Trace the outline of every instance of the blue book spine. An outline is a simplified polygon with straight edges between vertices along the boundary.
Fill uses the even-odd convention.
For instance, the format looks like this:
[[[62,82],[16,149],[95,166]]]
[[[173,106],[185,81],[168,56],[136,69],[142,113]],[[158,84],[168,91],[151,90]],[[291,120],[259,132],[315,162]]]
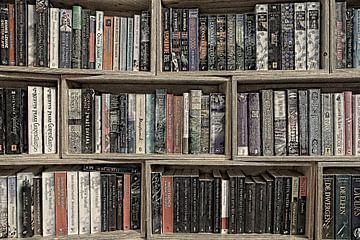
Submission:
[[[353,67],[356,68],[360,68],[360,15],[360,10],[358,9],[354,9],[354,41],[353,46],[354,44],[353,57]]]
[[[189,29],[188,27],[189,35],[189,70],[192,71],[198,71],[199,69],[199,58],[198,29],[198,9],[189,9]]]
[[[155,94],[146,94],[146,105],[145,109],[146,115],[145,120],[146,118],[145,129],[146,134],[145,145],[145,152],[148,153],[154,153],[154,146],[155,148],[154,142],[155,122]]]

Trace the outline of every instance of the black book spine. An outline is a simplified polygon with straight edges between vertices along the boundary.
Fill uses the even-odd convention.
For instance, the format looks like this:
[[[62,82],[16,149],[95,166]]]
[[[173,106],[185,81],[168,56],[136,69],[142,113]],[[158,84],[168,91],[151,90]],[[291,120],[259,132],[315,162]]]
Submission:
[[[188,30],[188,26],[189,14],[187,9],[183,9],[182,11],[181,22],[182,20],[181,29],[181,71],[188,71],[189,69],[189,47]]]
[[[81,16],[82,18],[81,26],[82,24],[81,31],[81,68],[84,69],[88,69],[90,68],[89,63],[89,55],[90,49],[89,51],[90,35],[90,10],[88,9],[84,9],[83,8]]]
[[[281,222],[283,211],[283,199],[284,195],[283,190],[283,179],[279,177],[276,177],[274,181],[274,198],[273,205],[274,203],[273,212],[273,231],[272,233],[276,234],[280,234],[281,230]]]
[[[190,210],[191,217],[191,221],[190,225],[191,229],[190,232],[193,233],[197,233],[199,230],[199,203],[200,205],[199,196],[199,179],[200,178],[192,176],[194,177],[191,177],[191,207],[190,205],[191,211]]]
[[[181,13],[182,13],[181,9],[171,9],[171,35],[170,39],[171,43],[171,58],[172,70],[175,71],[180,71],[181,67],[181,22],[182,24],[181,17]]]
[[[120,110],[119,129],[119,138],[118,136],[120,152],[123,153],[127,153],[128,151],[128,143],[127,136],[128,128],[127,130],[128,121],[128,117],[127,119],[128,113],[128,95],[126,94],[120,94],[119,96]]]
[[[136,165],[132,165],[128,164],[129,165],[112,166],[107,166],[89,165],[84,165],[82,169],[84,171],[98,171],[102,173],[108,173],[112,174],[113,173],[118,174],[129,173],[127,172],[134,173],[139,173],[140,171],[140,167]]]
[[[281,234],[290,234],[291,218],[291,206],[292,182],[292,178],[290,177],[284,177],[283,180],[283,189],[284,197],[283,210]]]
[[[245,183],[245,220],[246,218],[245,225],[245,233],[254,233],[255,227],[255,183],[253,182],[249,183]]]
[[[34,214],[33,218],[34,224],[34,235],[41,236],[42,234],[42,179],[39,177],[35,177],[33,180],[33,202]]]
[[[23,135],[22,132],[23,123],[21,117],[23,115],[22,111],[21,100],[21,89],[5,89],[6,103],[6,112],[5,116],[6,122],[6,144],[5,153],[9,154],[12,153],[18,153],[16,154],[22,153],[22,144],[23,140],[21,136]]]
[[[43,67],[48,67],[48,59],[49,59],[48,55],[49,49],[48,45],[49,24],[49,1],[47,0],[36,0],[35,15],[36,20],[35,29],[36,59],[36,66]]]
[[[123,195],[124,180],[123,175],[118,175],[116,176],[117,180],[117,184],[116,188],[117,192],[117,196],[116,221],[116,229],[118,230],[122,230],[123,228]]]
[[[288,155],[299,155],[299,137],[298,116],[298,93],[296,89],[288,89],[287,92],[287,119],[288,119],[287,123],[288,133],[287,148]]]
[[[351,240],[355,240],[359,238],[360,224],[360,176],[352,176],[352,180],[351,187],[352,188],[351,195],[351,201],[350,199],[351,205],[351,231],[350,229],[351,235]]]
[[[101,232],[107,232],[109,228],[108,221],[108,213],[109,187],[109,175],[107,174],[101,174]]]
[[[216,55],[217,49],[217,19],[216,15],[212,15],[208,16],[208,70],[216,70],[217,68],[217,58],[216,60],[217,53]]]
[[[208,69],[208,17],[205,15],[201,15],[199,19],[199,67],[200,71],[207,71]]]
[[[162,226],[162,201],[161,182],[162,178],[161,177],[161,173],[159,172],[155,172],[151,173],[151,194],[152,200],[151,204],[152,212],[152,233],[155,234],[161,234]]]
[[[225,70],[227,69],[226,58],[226,44],[227,40],[226,31],[226,15],[218,15],[217,18],[217,42],[216,50],[217,66],[217,70]]]
[[[266,229],[266,184],[256,184],[256,187],[255,192],[256,190],[255,197],[256,201],[255,202],[255,214],[256,212],[255,221],[255,233],[265,233]]]
[[[213,222],[212,224],[213,218],[213,181],[208,181],[205,183],[206,193],[205,192],[206,200],[206,217],[205,232],[209,233],[213,233]]]
[[[2,88],[0,88],[0,154],[4,154],[5,152],[5,135],[6,131],[5,126],[6,123],[5,114],[6,107],[5,102],[5,90]]]
[[[206,225],[206,208],[207,210],[206,203],[206,192],[205,181],[199,181],[199,232],[201,233],[205,233]],[[175,207],[175,204],[174,205]]]
[[[111,94],[110,97],[110,151],[111,153],[115,153],[119,151],[119,143],[118,139],[119,135],[119,126],[120,126],[119,122],[119,118],[121,114],[120,109],[119,103],[119,99],[118,95]]]
[[[184,206],[182,210],[183,210],[183,215],[182,213],[183,218],[182,221],[183,233],[190,233],[191,227],[191,180],[190,176],[185,176],[183,179],[183,198]]]
[[[245,41],[244,39],[245,45],[245,70],[255,70],[256,68],[256,18],[255,14],[246,14],[245,17]]]
[[[322,238],[325,239],[334,239],[334,208],[334,176],[324,176],[323,181],[323,204],[322,202],[323,209],[323,213],[322,220],[323,218],[322,227]]]
[[[245,206],[244,198],[245,190],[245,185],[244,180],[246,180],[242,177],[237,179],[236,205],[236,233],[244,233],[245,227],[245,218],[244,214]]]
[[[261,127],[260,114],[260,98],[259,93],[249,93],[248,98],[249,103],[248,106],[248,118],[249,129],[248,127],[249,135],[249,140],[248,138],[249,144],[249,155],[253,156],[257,156],[261,155],[261,135],[260,131]]]
[[[231,177],[229,181],[230,188],[229,197],[229,233],[231,234],[235,234],[236,232],[236,213],[237,207],[236,209],[237,190],[237,178],[235,177]]]
[[[131,216],[130,221],[131,230],[136,230],[140,229],[141,225],[141,174],[139,173],[133,173],[131,176],[131,193],[130,210]]]
[[[108,227],[109,231],[115,231],[116,229],[116,221],[117,197],[117,193],[116,184],[117,186],[116,175],[114,174],[110,174],[108,178]]]
[[[354,33],[354,9],[350,8],[346,10],[346,67],[349,68],[353,68],[353,51],[354,41],[353,43]]]
[[[27,25],[26,27],[27,19],[27,5],[26,0],[16,0],[15,3],[15,11],[16,33],[16,65],[19,66],[26,66],[27,62]]]
[[[163,14],[163,71],[171,71],[172,67],[171,58],[171,46],[170,42],[172,41],[170,37],[170,28],[171,16],[170,18],[171,9],[167,8],[165,8]]]
[[[281,46],[282,66],[282,70],[294,70],[295,66],[295,58],[294,25],[294,4],[292,3],[287,3],[285,4],[281,4],[281,27],[282,37],[281,35],[282,42]]]
[[[0,47],[1,65],[9,65],[9,14],[7,4],[1,4],[0,11],[0,30],[1,42]]]
[[[95,103],[94,105],[95,97],[95,91],[92,89],[83,89],[82,92],[82,147],[82,153],[94,153],[95,151],[94,130],[95,126],[94,121],[95,123]]]
[[[336,175],[335,190],[335,215],[334,213],[335,219],[335,234],[334,239],[350,239],[352,234],[351,233],[351,213],[350,215],[351,207],[351,175]]]
[[[20,224],[22,225],[22,231],[19,235],[23,238],[28,237],[32,237],[33,235],[32,222],[32,193],[30,179],[26,179],[21,183],[19,184],[22,184],[21,189],[21,196],[22,194],[21,201],[22,209],[21,220]]]
[[[150,42],[151,36],[151,16],[149,11],[142,11],[141,16],[141,23],[140,44],[140,71],[150,71],[150,50],[151,46]]]
[[[28,96],[27,89],[21,89],[21,97],[19,118],[20,120],[20,140],[21,138],[20,151],[23,153],[27,153],[28,151],[28,117],[27,119],[26,114],[28,111]]]
[[[181,224],[181,210],[182,212],[181,204],[182,206],[181,199],[181,195],[183,194],[181,191],[181,177],[177,176],[174,176],[173,179],[173,204],[173,232],[176,233],[181,233],[182,229]]]
[[[273,181],[268,181],[266,185],[266,223],[265,232],[268,233],[272,233],[273,231],[273,196],[274,192],[273,185]]]
[[[269,46],[268,53],[268,69],[271,70],[280,70],[282,65],[281,62],[281,28],[281,5],[279,4],[272,4],[270,5],[269,6],[269,13],[268,11],[269,17],[268,16],[269,22],[269,43],[268,48]]]
[[[221,190],[221,179],[219,178],[215,178],[214,181],[214,220],[213,224],[214,228],[214,233],[220,233],[221,231],[221,203],[222,205],[221,198],[222,195]],[[201,202],[200,203],[201,205]]]

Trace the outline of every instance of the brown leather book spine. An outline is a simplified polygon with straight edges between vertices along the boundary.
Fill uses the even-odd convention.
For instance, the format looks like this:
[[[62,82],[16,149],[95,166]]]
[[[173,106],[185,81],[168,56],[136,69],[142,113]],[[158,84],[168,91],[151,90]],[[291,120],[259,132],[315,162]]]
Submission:
[[[181,96],[174,96],[174,119],[173,123],[174,127],[173,126],[174,142],[174,153],[181,154],[182,152],[182,146],[183,126],[183,97]]]
[[[9,18],[9,58],[9,65],[11,66],[15,66],[15,17],[14,4],[8,4]]]
[[[123,227],[124,231],[129,231],[130,229],[131,220],[130,219],[130,211],[131,187],[131,177],[130,173],[124,173],[124,183],[123,181],[124,186],[123,205]]]
[[[57,237],[66,236],[68,232],[67,219],[67,191],[66,172],[55,172],[55,208],[56,214],[55,221],[56,231],[56,235]]]
[[[113,17],[108,16],[104,16],[104,31],[103,50],[103,70],[111,70],[113,69],[112,65],[113,61],[113,38],[114,26]]]
[[[167,94],[166,99],[166,145],[167,153],[174,153],[174,134],[173,130],[174,124],[174,100],[173,102],[174,97],[173,94]]]
[[[163,225],[163,233],[173,233],[173,177],[171,176],[163,176],[162,179],[162,205],[163,211],[162,215]]]

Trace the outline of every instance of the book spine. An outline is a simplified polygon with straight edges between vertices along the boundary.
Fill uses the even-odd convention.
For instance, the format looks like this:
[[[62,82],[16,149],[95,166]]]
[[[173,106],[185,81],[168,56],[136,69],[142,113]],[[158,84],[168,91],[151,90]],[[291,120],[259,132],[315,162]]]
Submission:
[[[116,188],[117,192],[117,200],[116,219],[116,229],[118,230],[122,230],[123,228],[123,199],[124,193],[123,189],[124,185],[124,179],[123,175],[117,175],[117,184]]]
[[[127,18],[128,22],[127,27],[128,27],[127,32],[127,58],[126,63],[127,61],[127,68],[126,66],[127,71],[133,71],[133,56],[134,32],[134,18]]]
[[[182,153],[184,154],[188,154],[189,152],[189,112],[190,103],[189,105],[190,96],[189,93],[184,93],[183,96],[183,133],[182,146],[183,148]]]
[[[286,113],[286,95],[285,91],[274,91],[274,139],[275,155],[286,155],[287,151],[286,150],[287,132]]]
[[[210,96],[210,139],[209,143],[210,145],[209,154],[225,154],[225,128],[226,116],[225,118],[226,110],[226,102],[225,95],[220,93],[211,93]]]
[[[173,229],[174,233],[181,233],[182,231],[182,224],[181,219],[183,211],[182,211],[184,207],[183,198],[183,193],[182,188],[183,190],[182,181],[182,177],[178,176],[174,176],[173,181],[173,189],[174,193],[173,200]],[[205,226],[206,219],[203,219]]]
[[[199,232],[201,233],[205,233],[206,223],[206,190],[205,186],[206,182],[204,181],[200,181],[199,184],[199,224]],[[220,229],[219,227],[219,231],[220,233]],[[220,214],[219,219],[221,216]],[[219,222],[220,224],[220,221]]]
[[[101,230],[101,179],[100,172],[90,172],[90,205],[91,203],[90,214],[91,218],[90,219],[90,232],[91,234],[95,233],[99,233]]]
[[[6,176],[2,176],[1,178],[0,176],[0,238],[7,238],[8,234],[8,227],[7,229],[8,221],[8,192],[7,185],[8,185]]]
[[[292,3],[283,3],[285,4],[281,4],[281,27],[282,33],[281,37],[282,41],[281,47],[282,57],[282,70],[294,70],[295,66],[294,67],[295,61],[295,54],[294,50],[295,46],[294,39],[294,4]]]
[[[136,128],[135,124],[136,112],[136,94],[128,94],[128,153],[135,153],[136,151]]]
[[[155,112],[156,110],[155,117],[155,153],[165,153],[166,151],[166,90],[162,89],[157,89],[155,95]]]
[[[119,136],[119,140],[120,152],[123,153],[128,153],[129,148],[128,145],[128,94],[121,94],[119,95],[120,109]]]
[[[259,93],[249,93],[248,96],[248,137],[249,151],[249,155],[256,156],[262,155],[261,154],[261,147],[260,120],[260,98]],[[276,142],[276,137],[275,140]]]
[[[270,4],[268,8],[268,12],[269,16],[268,15],[269,29],[268,31],[269,35],[269,40],[268,38],[269,43],[268,50],[269,51],[268,56],[268,69],[271,70],[280,70],[282,66],[281,42],[281,23],[281,9],[281,5],[279,4]]]
[[[306,214],[307,208],[306,210],[307,194],[307,177],[305,176],[300,176],[299,179],[299,201],[298,220],[298,229],[297,234],[305,234],[306,222]]]
[[[101,104],[101,109],[102,115],[100,119],[101,119],[101,133],[102,131],[101,141],[102,153],[109,153],[110,151],[110,144],[111,146],[110,137],[110,118],[111,120],[110,109],[111,105],[109,104],[111,103],[110,98],[110,94],[102,94],[101,99],[102,103]]]
[[[113,60],[113,41],[114,29],[114,25],[113,20],[114,22],[114,17],[110,16],[104,16],[104,20],[103,37],[104,37],[103,42],[103,70],[112,70],[113,68],[113,64],[112,66]]]
[[[0,154],[4,154],[5,152],[5,148],[6,124],[6,120],[5,113],[6,109],[5,100],[6,100],[5,91],[3,88],[0,88]]]
[[[104,34],[103,30],[104,22],[104,12],[102,11],[96,11],[96,31],[95,29],[96,36],[95,41],[96,39],[95,46],[95,50],[96,48],[95,55],[95,69],[98,70],[102,70],[103,68],[103,42]]]
[[[191,179],[191,193],[190,199],[191,197],[190,210],[190,218],[191,216],[190,225],[190,232],[193,233],[197,233],[199,230],[199,184],[199,177],[197,176],[192,176]]]
[[[11,66],[15,66],[16,62],[16,58],[15,57],[16,51],[15,47],[16,43],[15,34],[16,36],[15,25],[15,9],[14,4],[8,4],[9,19],[9,23],[8,28],[9,26],[8,32],[9,30],[9,65]]]
[[[229,182],[229,233],[231,234],[235,234],[236,232],[236,205],[237,187],[237,178],[235,177],[230,177]]]
[[[350,8],[346,10],[346,34],[345,32],[346,38],[346,63],[346,67],[349,68],[353,68],[353,57],[354,37],[354,9]]]
[[[306,34],[306,3],[296,3],[294,4],[295,10],[295,15],[294,13],[295,21],[295,33],[294,31],[295,37],[295,70],[306,70],[306,51],[307,51],[306,47],[307,43]]]
[[[216,15],[211,15],[209,16],[208,17],[208,70],[216,70],[217,68],[217,19]]]
[[[16,201],[17,195],[16,176],[8,176],[7,189],[7,202],[8,200],[7,207],[7,214],[8,212],[7,219],[7,231],[8,237],[16,238],[18,236],[17,225],[17,206]]]
[[[90,234],[90,213],[91,209],[90,204],[90,173],[88,172],[81,172],[81,170],[78,174],[78,187],[79,191],[78,198],[78,203],[79,213],[78,211],[79,219],[79,234]]]
[[[244,70],[244,24],[244,14],[236,14],[235,33],[236,51],[235,49],[236,60],[236,64],[235,69],[238,70]]]
[[[190,51],[193,55],[195,53],[197,45],[196,47],[195,42],[196,44],[196,39],[194,38],[197,34],[198,33],[193,31],[197,31],[197,25],[195,25],[195,20],[193,15],[191,16],[192,18],[192,22],[189,21],[189,10],[190,12],[193,10],[183,9],[182,8],[181,17],[181,22],[182,20],[181,27],[182,25],[181,32],[181,71],[189,71],[189,55]],[[189,38],[190,34],[193,38],[191,39]],[[194,46],[196,48],[194,49],[192,49]],[[190,47],[190,42],[191,43],[191,49]],[[194,62],[191,63],[194,64]],[[189,25],[192,24],[191,26]],[[191,30],[192,32],[189,31]]]
[[[188,40],[189,38],[189,70],[192,71],[198,71],[199,69],[199,45],[198,26],[199,10],[197,9],[189,9],[189,25],[188,29],[189,33]]]
[[[210,153],[209,152],[210,128],[210,118],[209,120],[210,114],[209,112],[210,108],[210,96],[208,95],[203,95],[201,98],[201,134],[200,141],[201,149],[201,153],[206,154]]]
[[[128,28],[127,23],[128,25],[127,18],[125,17],[121,17],[120,20],[120,60],[119,67],[120,71],[126,71],[126,67],[127,49],[127,43],[128,45],[127,38],[127,30]]]
[[[131,176],[131,202],[130,200],[131,207],[131,211],[130,209],[131,216],[130,220],[131,230],[138,230],[140,229],[141,221],[141,174],[139,173],[133,173]]]
[[[90,10],[88,9],[82,9],[81,16],[81,68],[84,69],[88,69],[90,68],[89,63],[90,41]]]
[[[61,9],[60,12],[60,16],[59,37],[60,35],[59,46],[60,44],[59,51],[60,56],[59,59],[59,67],[62,68],[71,68],[72,66],[72,10],[65,9]]]
[[[95,127],[94,131],[95,153],[101,153],[102,147],[102,140],[101,138],[102,134],[102,130],[101,126],[102,122],[101,116],[102,118],[102,111],[101,107],[102,101],[101,96],[95,96],[95,100],[94,104],[95,106],[94,115],[94,123]]]
[[[221,215],[222,195],[222,187],[221,178],[217,177],[213,179],[215,180],[214,181],[213,185],[214,189],[214,207],[213,205],[214,210],[213,227],[214,233],[220,233],[221,231]],[[201,201],[199,199],[199,201],[201,205]]]
[[[140,15],[135,14],[134,17],[134,23],[133,48],[133,71],[139,71],[140,69],[139,62],[140,64],[140,34],[141,30],[140,25]]]
[[[291,207],[292,187],[292,178],[290,177],[284,177],[283,183],[284,199],[283,208],[284,208],[281,225],[281,234],[287,235],[290,234],[291,220]]]
[[[114,26],[113,47],[113,56],[112,60],[113,62],[112,64],[113,70],[119,70],[120,50],[120,17],[114,17]]]
[[[308,41],[307,48],[307,69],[310,70],[315,69],[319,69],[320,67],[320,21],[321,17],[320,8],[320,2],[307,2],[307,37]]]
[[[356,94],[357,95],[353,95],[353,154],[356,155],[360,155],[360,95]]]
[[[162,230],[162,195],[161,186],[162,176],[161,172],[152,172],[151,175],[151,195],[152,223],[152,233],[155,234],[161,234]]]
[[[71,67],[74,68],[81,68],[81,54],[82,56],[81,49],[81,34],[82,28],[81,24],[82,16],[82,7],[78,6],[72,6],[72,44]]]
[[[174,96],[174,124],[173,122],[174,128],[174,153],[181,154],[182,152],[183,124],[183,96]]]
[[[205,190],[206,192],[205,196],[206,202],[205,207],[206,205],[205,214],[205,232],[209,233],[213,233],[213,228],[212,224],[213,218],[213,181],[207,181],[205,185]],[[230,200],[227,200],[227,204],[229,201]],[[226,228],[223,228],[223,232],[225,229]],[[227,223],[228,221],[228,216],[227,218]],[[225,230],[228,231],[228,228]],[[223,225],[223,227],[227,227],[225,226]],[[229,185],[228,182],[227,185]]]
[[[171,59],[172,58],[171,51],[172,51],[170,46],[171,46],[170,42],[171,42],[170,36],[171,32],[170,27],[172,19],[170,18],[171,14],[171,9],[167,8],[165,8],[163,12],[163,54],[163,64],[163,71],[170,71],[172,70],[172,66]]]
[[[176,72],[180,71],[181,67],[181,25],[182,23],[181,18],[181,14],[182,10],[180,9],[170,9],[171,13],[170,14],[170,22],[171,20],[170,27],[170,35],[171,63],[172,65],[171,70]]]
[[[245,25],[245,29],[244,33],[245,37],[244,45],[245,53],[245,65],[244,69],[247,70],[255,70],[256,68],[256,18],[255,14],[246,14],[244,23]]]
[[[110,94],[110,98],[109,103],[110,101],[109,107],[110,105],[109,112],[109,144],[110,148],[108,148],[110,153],[115,153],[119,151],[119,140],[118,142],[119,134],[119,126],[120,128],[119,119],[119,113],[120,109],[119,96],[114,94]]]
[[[208,17],[205,15],[200,15],[199,20],[199,70],[202,71],[207,71],[208,69]]]
[[[36,0],[35,13],[35,22],[36,20],[35,31],[36,61],[36,66],[43,67],[48,67],[49,51],[48,41],[49,37],[49,4],[48,0]]]
[[[101,232],[107,232],[109,227],[108,224],[108,214],[109,192],[109,174],[101,174],[100,179],[100,184],[101,198],[101,205],[100,203],[101,209]]]
[[[334,106],[334,151],[335,155],[345,155],[345,111],[344,104],[345,106],[344,99],[344,93],[334,93],[334,100],[333,98]]]
[[[66,173],[64,172],[55,172],[54,177],[55,200],[55,214],[56,218],[55,219],[56,235],[57,237],[66,236],[68,231],[67,212],[67,184]]]
[[[256,14],[256,69],[259,70],[268,70],[268,49],[269,51],[268,42],[268,5],[266,4],[256,4],[255,10]]]
[[[145,153],[145,140],[146,136],[145,131],[145,124],[146,120],[145,111],[145,103],[146,99],[145,98],[145,94],[136,94],[136,99],[135,128],[136,138],[135,143],[136,149],[135,153]]]
[[[174,194],[173,187],[173,177],[171,176],[163,176],[162,179],[161,189],[162,195],[162,233],[173,233],[174,226],[173,223],[173,217],[174,213],[173,208],[174,208],[173,195]]]
[[[185,176],[183,179],[183,199],[184,205],[183,209],[182,222],[182,232],[185,233],[190,233],[191,229],[191,206],[191,177],[189,176]],[[212,218],[210,218],[210,225],[211,227],[211,222]],[[212,187],[211,185],[211,189],[212,191]]]
[[[255,215],[256,213],[255,220],[255,225],[254,232],[257,233],[265,233],[266,229],[266,184],[256,184],[255,189],[255,197],[257,200],[255,203]]]
[[[67,171],[66,181],[67,187],[67,219],[68,225],[67,234],[70,235],[78,235],[79,233],[79,195],[83,193],[79,191],[80,182],[79,184],[79,173],[76,171]]]
[[[346,43],[346,2],[336,2],[335,12],[336,22],[335,37],[336,35],[336,68],[345,68],[346,64],[346,49],[345,51]]]
[[[288,124],[287,128],[288,128],[287,150],[288,154],[291,155],[299,155],[299,134],[298,113],[298,91],[295,89],[288,89],[287,92],[287,120]]]
[[[345,155],[352,155],[353,153],[353,131],[352,133],[353,127],[353,120],[352,115],[353,117],[352,106],[352,92],[350,91],[345,91],[344,94],[344,100],[345,106],[344,104],[345,112]]]
[[[140,25],[141,29],[140,42],[140,71],[150,71],[150,50],[151,46],[150,42],[151,36],[151,19],[150,12],[148,11],[142,11],[141,16],[141,21]]]
[[[334,213],[335,219],[335,239],[351,239],[351,212],[350,214],[351,208],[351,176],[347,175],[336,175],[335,184],[335,199],[335,204],[334,208],[335,214]]]
[[[228,194],[229,190],[229,180],[223,180],[222,178],[221,183],[221,233],[223,234],[227,234],[229,230],[229,198]]]
[[[245,214],[244,216],[245,210],[245,185],[245,181],[244,183],[245,178],[241,177],[238,177],[237,182],[236,202],[236,208],[237,206],[236,213],[236,233],[244,233],[245,229]]]
[[[28,153],[29,145],[28,137],[29,133],[28,128],[28,120],[26,116],[26,112],[28,111],[28,95],[27,88],[22,88],[20,91],[20,109],[19,113],[20,125],[24,125],[22,127],[20,126],[21,131],[19,137],[20,135],[21,142],[20,146],[22,154],[23,153]]]
[[[248,137],[248,94],[246,93],[238,93],[237,98],[237,127],[238,155],[241,156],[246,156],[249,154]]]
[[[95,123],[95,112],[94,114],[95,106],[95,93],[93,89],[82,89],[82,131],[81,129],[82,135],[82,142],[81,146],[82,148],[81,152],[84,153],[94,153],[95,151],[94,131]]]
[[[96,16],[91,15],[90,17],[89,24],[89,62],[89,68],[91,69],[95,69],[95,56],[96,32]]]
[[[266,186],[266,198],[267,196],[266,203],[266,223],[265,232],[268,233],[272,233],[273,231],[273,210],[274,202],[273,204],[274,187],[273,180],[269,181],[267,181]]]
[[[253,183],[245,183],[245,219],[246,219],[245,223],[245,227],[244,232],[247,233],[254,233],[255,227],[255,196],[256,198],[255,191],[255,184]]]
[[[17,224],[18,233],[19,237],[33,237],[32,212],[32,192],[33,178],[33,174],[27,173],[21,173],[17,175],[17,208],[18,212],[17,215],[18,219]]]
[[[154,147],[155,122],[155,94],[146,94],[145,107],[145,153],[154,153]]]
[[[0,14],[0,30],[1,34],[0,36],[1,42],[0,46],[1,64],[4,65],[9,65],[9,11],[8,6],[7,4],[3,4],[1,5]]]
[[[174,130],[174,111],[173,107],[174,105],[173,98],[174,98],[173,94],[167,94],[166,97],[166,152],[169,153],[173,153],[174,151]]]
[[[264,156],[273,156],[274,154],[274,125],[273,127],[274,119],[274,103],[273,90],[263,90],[261,91],[262,109],[261,107],[262,113],[262,119],[261,117],[263,131],[262,132],[262,151]],[[243,106],[241,107],[245,107],[247,106]],[[240,128],[241,129],[244,127]]]
[[[226,25],[226,15],[219,15],[217,16],[216,29],[216,65],[216,69],[219,70],[225,70],[227,69],[226,52],[226,45],[227,41],[226,30],[227,30]]]
[[[308,155],[309,153],[309,145],[308,140],[309,142],[308,133],[309,126],[308,117],[308,92],[305,90],[300,90],[298,91],[299,105],[299,137],[300,151],[300,155]]]
[[[189,152],[192,154],[196,154],[200,153],[201,149],[200,141],[201,135],[201,97],[202,93],[201,90],[190,90],[189,103]]]
[[[29,154],[39,154],[43,153],[43,143],[42,139],[43,139],[42,127],[43,121],[42,122],[43,104],[43,91],[42,87],[29,86],[28,89],[28,128],[31,134],[29,134]]]
[[[35,56],[35,51],[37,51],[36,47],[36,43],[37,39],[35,39],[36,32],[35,28],[36,26],[35,21],[36,23],[35,14],[35,5],[31,4],[27,5],[27,30],[26,35],[27,33],[27,39],[25,43],[25,46],[27,46],[27,57],[26,62],[27,60],[27,66],[33,67],[36,66],[37,56]]]
[[[21,115],[22,117],[21,90],[19,89],[5,89],[6,101],[6,112],[5,116],[6,122],[6,144],[5,153],[22,153],[22,141],[23,143],[22,134],[22,122]]]
[[[333,99],[331,94],[323,94],[321,95],[322,109],[322,128],[321,126],[322,131],[321,136],[322,134],[322,155],[333,155],[334,153],[334,140],[333,136],[334,130],[333,132],[334,117],[333,108],[334,104],[333,103]]]
[[[359,229],[360,218],[358,214],[358,208],[360,203],[359,200],[360,179],[360,177],[358,176],[352,176],[351,183],[351,200],[350,198],[351,205],[350,203],[351,211],[351,226],[350,233],[352,233],[351,236],[352,239],[356,239],[358,234],[357,233],[357,232]]]
[[[322,205],[323,209],[322,222],[322,238],[325,239],[334,239],[334,200],[334,185],[335,187],[334,181],[334,177],[332,176],[324,176],[323,179],[323,200]]]
[[[15,18],[16,26],[15,24],[16,30],[16,56],[15,58],[17,67],[18,66],[26,66],[27,60],[27,29],[26,25],[27,15],[27,4],[25,0],[16,0],[15,3]]]
[[[43,222],[42,228],[42,232],[44,237],[56,236],[55,235],[56,231],[55,230],[55,189],[54,180],[55,180],[53,172],[43,172],[42,175],[42,224]]]
[[[228,14],[227,17],[226,37],[227,41],[226,42],[226,51],[227,57],[226,55],[227,63],[227,70],[232,70],[232,71],[236,69],[236,15],[234,14]]]
[[[321,98],[320,89],[310,89],[308,90],[309,100],[309,151],[310,155],[321,155],[321,129],[320,131],[321,123],[321,116],[320,118],[321,104],[320,102]]]
[[[50,30],[49,37],[49,64],[50,68],[58,68],[59,66],[59,38],[60,12],[59,8],[50,8],[50,21],[49,32]]]
[[[131,174],[129,173],[124,173],[123,178],[124,178],[123,201],[123,227],[124,231],[129,231],[131,228]]]
[[[117,176],[114,174],[110,174],[108,179],[109,183],[108,192],[108,231],[115,231],[116,229],[116,225],[117,217],[116,213],[117,209]]]

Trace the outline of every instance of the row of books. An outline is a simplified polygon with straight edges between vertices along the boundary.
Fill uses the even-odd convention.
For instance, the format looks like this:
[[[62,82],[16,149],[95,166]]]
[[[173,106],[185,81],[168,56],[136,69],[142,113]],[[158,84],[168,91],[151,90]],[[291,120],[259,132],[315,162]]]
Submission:
[[[359,39],[360,35],[360,25],[359,23],[360,9],[347,8],[347,2],[336,2],[336,26],[335,30],[336,44],[336,68],[360,68],[360,43]]]
[[[168,93],[166,89],[156,89],[154,93],[145,94],[123,93],[116,94],[104,93],[98,93],[93,89],[69,89],[68,96],[68,119],[69,153],[125,153],[150,154],[154,153],[197,154],[225,154],[225,112],[226,106],[225,95],[221,93],[204,94],[201,90],[192,90],[180,96]]]
[[[323,181],[323,194],[322,206],[323,210],[322,221],[322,239],[357,239],[359,235],[360,218],[359,211],[359,205],[360,173],[359,169],[351,169],[331,168],[324,170]]]
[[[199,9],[180,9],[166,8],[163,13],[163,71],[187,71],[238,70],[311,70],[320,68],[320,21],[321,17],[320,2],[304,2],[300,3],[264,4],[256,4],[255,13],[206,15],[199,14]]]
[[[197,169],[164,169],[164,167],[155,167],[152,172],[151,180],[152,208],[152,230],[153,234],[180,233],[221,233],[225,234],[248,233],[263,233],[305,235],[307,184],[307,177],[298,172],[289,170],[270,170],[257,175],[245,174],[239,169],[225,170],[227,171],[214,170],[207,172]]]
[[[29,237],[35,236],[60,237],[71,235],[86,234],[119,230],[140,230],[141,218],[141,172],[138,166],[127,165],[114,167],[100,166],[74,166],[66,170],[62,170],[58,167],[51,167],[45,168],[36,166],[18,170],[7,169],[0,172],[0,238]]]
[[[334,93],[321,93],[320,89],[297,90],[297,89],[278,90],[266,89],[259,92],[239,93],[237,101],[237,123],[238,155],[244,156],[249,155],[253,156],[294,155],[360,155],[360,134],[359,130],[360,116],[360,95],[354,94],[350,91]]]
[[[151,22],[150,11],[142,11],[141,14],[136,14],[132,17],[104,16],[104,12],[100,11],[93,12],[80,6],[74,6],[70,9],[50,8],[49,0],[36,0],[35,6],[23,0],[15,0],[15,4],[1,4],[0,9],[1,28],[0,63],[4,65],[29,66],[57,68],[75,68],[105,70],[138,71],[150,71],[150,42]]]
[[[57,93],[55,87],[29,86],[26,88],[0,88],[0,154],[19,154],[23,153],[36,154],[51,154],[57,152]]]

